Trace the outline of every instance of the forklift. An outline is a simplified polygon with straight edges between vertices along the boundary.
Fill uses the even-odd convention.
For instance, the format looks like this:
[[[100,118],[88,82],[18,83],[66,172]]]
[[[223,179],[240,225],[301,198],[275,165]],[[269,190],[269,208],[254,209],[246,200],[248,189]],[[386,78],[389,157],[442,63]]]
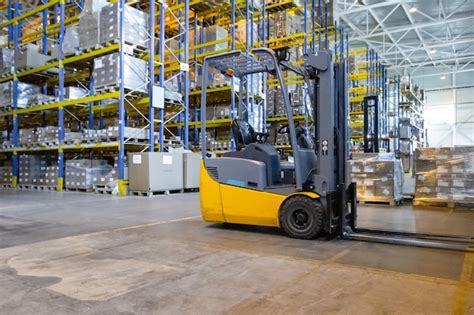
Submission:
[[[249,53],[237,50],[206,57],[203,64],[202,75],[201,112],[201,134],[202,162],[200,172],[200,202],[202,218],[205,222],[241,224],[281,228],[290,237],[301,239],[313,239],[324,235],[329,237],[396,244],[473,251],[474,238],[360,229],[357,225],[356,183],[346,183],[346,162],[349,157],[348,123],[347,118],[348,99],[346,79],[346,65],[342,62],[334,63],[331,51],[319,51],[303,56],[303,66],[297,67],[290,64],[286,55],[267,48],[258,48]],[[238,150],[225,153],[222,157],[211,157],[207,152],[206,123],[206,93],[209,67],[215,68],[225,75],[239,79],[239,109],[244,108],[243,83],[251,76],[257,74],[270,74],[277,78],[282,94],[288,121],[287,125],[278,131],[288,133],[294,161],[281,161],[279,153],[275,147],[267,142],[268,134],[255,131],[242,115],[232,121],[231,132]],[[288,91],[284,81],[283,70],[292,71],[303,77],[308,88],[314,125],[311,139],[315,139],[313,146],[305,131],[295,124]]]

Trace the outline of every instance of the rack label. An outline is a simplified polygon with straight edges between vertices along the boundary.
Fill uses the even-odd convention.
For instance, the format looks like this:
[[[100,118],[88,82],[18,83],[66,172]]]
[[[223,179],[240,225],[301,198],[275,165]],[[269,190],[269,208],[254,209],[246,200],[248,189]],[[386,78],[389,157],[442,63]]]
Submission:
[[[138,164],[136,165],[142,164],[142,156],[140,155],[133,155],[132,158],[132,163],[134,164]]]

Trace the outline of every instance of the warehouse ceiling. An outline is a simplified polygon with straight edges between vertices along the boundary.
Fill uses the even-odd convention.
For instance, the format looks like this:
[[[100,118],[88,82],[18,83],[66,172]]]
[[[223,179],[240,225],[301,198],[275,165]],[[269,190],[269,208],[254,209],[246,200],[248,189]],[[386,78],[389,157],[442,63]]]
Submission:
[[[429,67],[437,73],[446,73],[474,71],[474,0],[420,0],[416,1],[390,0],[335,0],[335,16],[351,33],[351,47],[369,46],[375,50],[382,62],[398,73],[404,75],[415,75]]]

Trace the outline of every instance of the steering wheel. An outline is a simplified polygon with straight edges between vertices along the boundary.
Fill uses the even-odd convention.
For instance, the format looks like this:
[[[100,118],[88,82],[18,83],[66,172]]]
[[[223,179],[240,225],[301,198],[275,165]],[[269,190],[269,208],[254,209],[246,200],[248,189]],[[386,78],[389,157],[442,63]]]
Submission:
[[[286,124],[282,125],[279,129],[278,127],[277,133],[280,134],[288,134],[290,133],[289,128],[289,124]],[[300,125],[299,121],[295,121],[295,129],[300,126]]]

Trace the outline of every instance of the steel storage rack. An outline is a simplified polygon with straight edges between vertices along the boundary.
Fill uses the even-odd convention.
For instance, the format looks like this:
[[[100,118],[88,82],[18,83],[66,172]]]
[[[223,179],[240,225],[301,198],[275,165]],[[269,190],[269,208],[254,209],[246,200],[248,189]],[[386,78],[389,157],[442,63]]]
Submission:
[[[57,190],[64,190],[65,158],[74,156],[115,157],[119,195],[126,195],[126,150],[155,150],[155,139],[162,137],[154,131],[154,124],[161,122],[155,118],[154,107],[163,108],[163,86],[156,84],[155,65],[155,42],[156,10],[162,6],[152,1],[112,1],[108,5],[115,36],[86,49],[78,49],[72,52],[66,50],[65,35],[74,27],[81,27],[80,21],[88,5],[93,6],[100,2],[52,0],[32,8],[22,8],[18,0],[14,0],[6,7],[8,20],[0,25],[0,29],[4,30],[8,39],[7,47],[13,51],[13,63],[10,71],[3,72],[0,82],[12,85],[12,108],[1,113],[6,141],[11,141],[11,145],[2,149],[2,153],[12,155],[12,186],[18,186],[19,168],[19,155],[23,153],[55,155],[57,162]],[[54,126],[56,138],[36,145],[20,144],[20,135],[25,134],[20,127],[35,128],[35,132]],[[140,31],[144,37],[140,43],[130,43],[124,30],[132,24],[126,17],[134,9],[142,20]],[[42,91],[37,96],[37,102],[28,102],[24,108],[19,106],[19,86],[27,83],[40,85]],[[145,78],[140,86],[126,85],[130,77],[130,60],[141,67],[140,77]],[[114,85],[100,79],[99,64],[107,62],[112,66],[115,78]],[[70,140],[64,136],[74,135],[73,129],[84,134],[93,133],[87,142],[80,138]],[[44,57],[46,61],[40,65],[29,65],[29,58],[35,57],[35,53]],[[107,124],[111,132],[99,141],[100,133]],[[76,97],[72,96],[79,87],[87,93]],[[21,69],[17,67],[22,58],[26,58],[26,67]],[[31,44],[38,44],[41,48],[40,55]],[[132,129],[143,136],[137,137],[129,133]],[[39,20],[40,24],[32,28],[31,23]],[[165,52],[158,48],[159,56]],[[31,56],[24,54],[25,49]]]
[[[293,0],[276,2],[242,1],[235,0],[231,1],[213,1],[212,6],[202,3],[192,3],[190,7],[189,52],[189,69],[191,82],[190,86],[188,115],[184,114],[184,109],[174,107],[167,110],[169,119],[165,121],[165,132],[183,142],[188,138],[188,147],[199,151],[199,123],[198,119],[200,110],[200,69],[203,58],[213,54],[236,49],[241,49],[251,53],[252,48],[264,46],[275,49],[288,47],[298,53],[293,56],[298,58],[308,49],[316,49],[320,47],[328,47],[334,50],[334,58],[343,58],[348,56],[347,36],[344,31],[332,23],[331,3],[327,6],[324,1],[298,2]],[[247,116],[256,129],[263,131],[286,122],[285,114],[269,117],[266,112],[270,98],[267,90],[276,84],[269,77],[252,78],[244,83],[248,92],[240,96],[246,100],[245,104],[249,104],[248,108],[240,108],[236,105],[239,98],[235,93],[238,83],[232,78],[226,78],[217,73],[213,73],[214,85],[207,87],[208,103],[213,108],[206,111],[211,114],[208,118],[207,125],[212,128],[212,138],[210,150],[218,154],[224,151],[234,149],[230,129],[231,121],[236,117]],[[166,54],[165,71],[180,70],[183,65],[173,60],[183,55],[185,43],[179,40],[180,27],[177,23],[173,34],[178,42]],[[301,24],[298,31],[287,33],[274,31],[283,20],[276,20],[278,16],[300,18]],[[305,93],[304,82],[300,77],[286,77],[287,85],[297,86]],[[312,123],[307,110],[306,110],[295,117],[306,124]],[[177,81],[176,86],[184,86]],[[184,125],[188,119],[188,128]]]
[[[380,62],[377,53],[371,49],[362,47],[350,50],[350,76],[349,74],[350,86],[349,90],[351,142],[353,152],[391,152],[388,130],[389,123],[388,108],[388,97],[387,70]]]
[[[404,171],[408,173],[414,172],[414,153],[417,148],[421,148],[427,146],[426,132],[426,128],[424,120],[425,102],[424,90],[413,84],[412,80],[408,77],[396,76],[390,79],[390,97],[392,105],[391,113],[393,110],[395,118],[391,120],[391,127],[394,145],[403,163]]]

